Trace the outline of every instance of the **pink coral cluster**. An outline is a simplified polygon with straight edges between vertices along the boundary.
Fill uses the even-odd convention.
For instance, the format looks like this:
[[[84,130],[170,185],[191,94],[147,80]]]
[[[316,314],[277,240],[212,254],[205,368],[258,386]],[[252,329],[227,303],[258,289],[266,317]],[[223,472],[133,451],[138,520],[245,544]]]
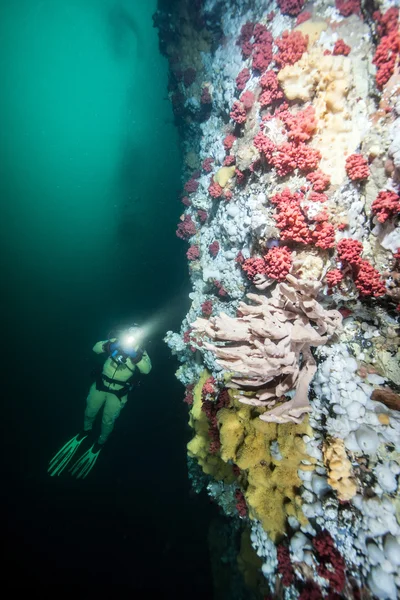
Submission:
[[[351,238],[343,238],[337,245],[337,253],[339,259],[351,267],[351,271],[355,285],[361,296],[368,297],[380,297],[386,294],[386,286],[379,273],[367,260],[362,259],[361,254],[363,250],[363,246],[361,242]]]
[[[209,194],[214,198],[218,198],[222,196],[223,192],[223,188],[212,178],[210,184],[208,188]]]
[[[329,288],[331,288],[338,285],[343,279],[343,273],[338,269],[331,269],[333,270],[329,270],[326,274],[326,281],[328,285]]]
[[[245,59],[251,55],[252,51],[252,46],[251,39],[253,35],[254,27],[254,23],[247,22],[242,26],[240,34],[236,42],[237,45],[239,45],[242,51],[242,57]]]
[[[246,122],[247,116],[247,112],[245,107],[242,102],[238,101],[235,101],[232,107],[230,114],[231,119],[235,121],[237,124],[241,125]]]
[[[335,546],[331,535],[325,530],[315,536],[312,542],[317,554],[319,562],[317,569],[318,574],[329,581],[331,588],[337,592],[342,592],[345,584],[345,563],[343,558]]]
[[[293,568],[291,563],[290,554],[288,547],[280,543],[277,547],[278,572],[282,577],[282,584],[286,587],[290,586],[293,581],[295,576]]]
[[[276,63],[279,69],[281,69],[287,65],[293,65],[299,60],[307,49],[308,43],[308,36],[304,36],[300,31],[291,31],[293,32],[284,31],[281,38],[276,38],[275,43],[278,48],[278,52],[274,57]]]
[[[259,102],[261,106],[267,106],[273,103],[274,101],[282,99],[284,96],[283,91],[281,90],[277,76],[275,72],[271,70],[267,70],[263,75],[260,80],[260,84],[262,88],[262,92],[259,97]]]
[[[292,113],[288,112],[283,118],[285,124],[288,130],[288,137],[296,143],[308,141],[312,136],[316,128],[317,124],[314,107],[310,105],[303,110],[300,110],[296,113]]]
[[[353,181],[360,181],[368,178],[370,173],[369,169],[368,162],[361,154],[351,154],[346,159],[345,166],[348,177]]]
[[[274,216],[277,226],[281,232],[281,240],[295,242],[305,244],[311,243],[312,239],[311,234],[305,217],[301,209],[300,202],[304,197],[298,193],[292,193],[287,187],[284,191],[273,196],[270,201],[278,207],[278,213]]]
[[[178,225],[176,232],[177,237],[181,239],[186,240],[193,236],[196,232],[196,228],[195,224],[192,220],[191,215],[185,214],[183,218],[181,216],[181,221]]]
[[[394,30],[396,30],[398,27],[399,7],[392,6],[383,14],[379,11],[375,11],[373,14],[373,19],[376,24],[377,22],[377,32],[380,37],[387,35]]]
[[[251,281],[258,275],[264,275],[269,278],[279,281],[284,281],[292,266],[292,252],[286,247],[273,247],[261,258],[254,257],[244,260],[242,263],[241,267]]]
[[[225,150],[229,151],[232,147],[237,138],[233,134],[229,134],[227,135],[226,135],[223,141],[223,143]]]
[[[206,221],[208,217],[208,216],[207,212],[201,209],[198,209],[197,211],[197,215],[199,219],[201,224],[204,224]]]
[[[377,216],[377,218],[380,223],[384,223],[387,219],[392,218],[396,216],[400,213],[400,199],[399,195],[392,191],[388,190],[380,191],[377,196],[373,202],[371,208],[373,214]]]
[[[202,397],[204,398],[208,395],[213,395],[216,391],[216,383],[215,379],[212,376],[207,379],[203,385],[202,390]]]
[[[194,400],[194,396],[193,392],[194,388],[194,384],[188,384],[185,389],[185,391],[184,402],[189,405],[192,405]]]
[[[380,297],[386,294],[386,286],[379,273],[367,260],[362,260],[353,267],[353,280],[361,296],[368,297]]]
[[[209,251],[211,256],[215,257],[218,253],[220,248],[219,242],[216,240],[214,240],[209,246]]]
[[[330,180],[329,176],[325,174],[320,170],[316,170],[306,175],[306,179],[311,182],[313,190],[316,192],[324,192],[328,188],[330,184]]]
[[[313,202],[325,202],[328,198],[328,196],[326,194],[318,192],[312,191],[311,191],[308,196],[308,199]]]
[[[212,170],[212,165],[214,161],[215,160],[211,157],[207,157],[209,158],[205,158],[202,162],[202,168],[205,172],[210,173]]]
[[[240,98],[240,101],[244,107],[246,111],[250,110],[255,102],[255,98],[254,93],[249,90],[248,90],[244,92],[243,93]]]
[[[283,246],[284,247],[275,247],[270,249],[264,257],[265,268],[264,272],[267,277],[280,281],[284,281],[292,266],[292,253],[287,247]]]
[[[388,15],[390,8],[381,19],[377,30],[384,33],[377,48],[373,61],[377,68],[376,77],[376,82],[379,90],[385,85],[393,74],[397,58],[400,51],[400,36],[397,23],[398,19],[398,12],[393,11]]]
[[[353,14],[361,14],[361,4],[360,0],[335,0],[335,5],[339,12],[342,16],[347,17]]]
[[[241,490],[240,489],[236,489],[235,494],[236,506],[239,516],[243,518],[247,516],[247,506],[245,498]]]
[[[303,199],[303,195],[299,193],[293,193],[287,188],[282,192],[273,196],[270,201],[277,206],[278,212],[274,216],[277,226],[280,230],[282,240],[304,244],[312,244],[323,249],[333,248],[335,244],[335,229],[333,225],[328,222],[328,215],[325,211],[317,215],[312,219],[317,223],[311,227],[302,209],[300,204]]]
[[[276,148],[275,144],[260,130],[256,135],[253,140],[253,144],[258,151],[264,155],[268,163],[272,165],[272,159],[274,152]]]
[[[351,47],[344,42],[343,39],[338,39],[335,43],[333,50],[333,55],[342,55],[346,56],[350,53],[351,49]]]
[[[211,316],[213,308],[213,304],[211,300],[206,300],[201,304],[201,308],[203,316]]]
[[[200,256],[200,251],[198,245],[193,245],[191,246],[190,246],[186,254],[188,260],[191,261],[197,260]]]
[[[273,38],[271,34],[264,25],[257,23],[254,28],[253,34],[254,40],[252,58],[252,65],[253,69],[262,73],[267,69],[272,60],[272,50]]]
[[[344,238],[338,242],[337,247],[337,252],[339,260],[347,262],[352,265],[360,263],[361,259],[361,252],[363,251],[363,247],[362,243],[357,240],[350,238]]]
[[[301,171],[307,172],[316,169],[321,158],[319,150],[310,147],[303,143],[296,144],[292,142],[285,142],[277,147],[271,162],[276,169],[279,176],[285,176],[292,172],[297,168]]]
[[[250,72],[248,68],[243,68],[239,73],[236,78],[236,86],[239,91],[245,90],[244,89],[251,76]]]
[[[305,4],[305,0],[277,0],[277,2],[282,14],[292,16],[298,16],[302,10]]]
[[[184,186],[184,188],[185,192],[189,193],[193,193],[197,191],[199,184],[199,183],[196,179],[192,178],[186,182]]]

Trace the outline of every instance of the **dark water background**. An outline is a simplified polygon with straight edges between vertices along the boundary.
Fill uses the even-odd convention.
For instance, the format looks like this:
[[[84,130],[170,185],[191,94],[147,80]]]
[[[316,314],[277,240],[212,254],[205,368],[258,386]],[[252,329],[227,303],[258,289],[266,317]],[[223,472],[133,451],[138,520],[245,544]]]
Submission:
[[[167,328],[176,330],[188,307],[189,285],[183,245],[173,234],[181,210],[177,198],[180,187],[180,156],[167,93],[167,63],[158,53],[157,34],[151,22],[156,0],[11,0],[0,4],[0,73],[3,91],[0,96],[1,308],[3,328],[1,402],[2,457],[1,488],[3,589],[56,590],[87,590],[89,594],[141,590],[196,597],[212,597],[206,526],[214,512],[205,496],[192,498],[187,477],[185,445],[190,436],[182,387],[173,376],[178,365],[161,339]],[[156,316],[158,325],[147,348],[154,366],[124,410],[91,476],[79,482],[66,475],[52,479],[46,474],[48,459],[82,427],[83,410],[93,364],[91,346],[119,322],[131,319],[148,323]]]

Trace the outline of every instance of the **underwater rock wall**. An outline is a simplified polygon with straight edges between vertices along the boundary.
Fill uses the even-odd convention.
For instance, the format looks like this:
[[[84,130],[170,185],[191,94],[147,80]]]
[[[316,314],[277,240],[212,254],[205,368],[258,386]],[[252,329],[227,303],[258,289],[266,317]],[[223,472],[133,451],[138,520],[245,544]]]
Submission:
[[[179,332],[168,332],[165,340],[181,364],[176,375],[183,385],[193,437],[188,446],[188,456],[200,466],[203,476],[192,479],[197,492],[203,487],[233,521],[240,520],[260,560],[263,583],[257,583],[256,597],[288,598],[397,598],[400,588],[400,502],[398,497],[400,420],[400,274],[400,134],[399,11],[395,2],[279,0],[275,2],[227,0],[178,2],[172,13],[160,10],[153,16],[160,35],[160,48],[170,62],[169,94],[181,134],[185,168],[182,196],[183,211],[175,233],[185,242],[192,285],[191,306]],[[239,560],[246,580],[246,560]]]

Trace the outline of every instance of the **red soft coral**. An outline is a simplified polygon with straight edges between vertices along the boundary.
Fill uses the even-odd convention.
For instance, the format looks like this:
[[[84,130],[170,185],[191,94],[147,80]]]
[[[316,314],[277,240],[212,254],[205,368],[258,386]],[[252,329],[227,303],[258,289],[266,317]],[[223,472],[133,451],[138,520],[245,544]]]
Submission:
[[[242,269],[250,280],[253,280],[257,274],[265,274],[266,265],[263,258],[252,257],[243,261],[241,264]]]
[[[239,91],[241,91],[245,88],[246,84],[250,78],[251,76],[250,72],[248,68],[243,68],[239,73],[236,78],[236,86]]]
[[[271,160],[271,164],[276,168],[279,176],[285,176],[293,171],[296,167],[301,171],[311,171],[317,168],[321,155],[319,151],[310,147],[303,143],[295,144],[292,142],[285,142],[278,146],[274,155]]]
[[[216,391],[217,387],[216,386],[216,380],[211,375],[204,383],[202,387],[202,396],[203,398],[207,396],[208,395],[214,395]]]
[[[286,247],[275,247],[270,249],[264,257],[264,261],[265,265],[264,272],[268,277],[280,281],[284,281],[291,268],[292,262],[292,252]]]
[[[300,143],[296,148],[296,160],[298,169],[305,172],[312,171],[316,169],[318,165],[321,158],[321,154],[319,150],[310,147],[303,143]]]
[[[338,269],[332,269],[327,272],[325,278],[329,288],[336,286],[343,280],[343,276],[342,272]]]
[[[351,47],[344,42],[343,39],[338,39],[335,43],[333,51],[333,55],[342,55],[346,56],[350,53],[351,49]]]
[[[189,405],[191,405],[193,404],[194,396],[193,392],[194,388],[194,384],[189,384],[186,386],[185,393],[184,402]]]
[[[231,166],[235,164],[236,160],[234,155],[229,155],[225,157],[223,164],[223,166]]]
[[[254,145],[257,150],[264,155],[268,163],[271,163],[273,154],[276,148],[274,143],[260,130],[253,140]]]
[[[316,247],[320,248],[325,249],[333,248],[335,244],[335,230],[332,224],[328,223],[325,218],[317,224],[312,232],[312,240]]]
[[[328,198],[329,197],[325,194],[312,191],[309,194],[308,199],[313,202],[325,202]]]
[[[317,553],[319,562],[317,569],[318,574],[329,581],[331,586],[335,591],[342,592],[345,584],[345,563],[343,558],[335,546],[331,535],[325,530],[315,536],[312,542]]]
[[[352,154],[346,158],[345,166],[348,177],[353,181],[360,181],[369,177],[370,172],[367,160],[360,154]]]
[[[233,134],[229,134],[224,138],[223,143],[224,147],[227,151],[231,149],[233,145],[237,138]]]
[[[278,175],[283,177],[294,171],[297,166],[297,150],[294,144],[288,142],[284,142],[284,143],[278,146],[274,155],[270,160],[271,164],[276,168]]]
[[[218,198],[222,196],[223,192],[223,188],[216,182],[215,182],[212,177],[210,184],[208,188],[209,194],[214,198]]]
[[[277,205],[278,209],[278,214],[274,216],[277,226],[281,231],[281,239],[285,241],[290,241],[307,244],[312,242],[312,237],[305,218],[300,206],[301,194],[293,193],[288,189],[284,189],[282,193],[276,195],[271,198],[271,202]]]
[[[304,11],[303,13],[299,14],[296,20],[296,26],[297,26],[303,23],[308,20],[312,17],[312,13],[308,11]]]
[[[306,0],[277,0],[277,2],[282,14],[286,15],[295,16],[299,15],[303,8]]]
[[[283,91],[281,90],[277,76],[275,72],[271,70],[269,70],[261,77],[260,82],[262,88],[262,92],[259,97],[259,101],[262,106],[267,106],[273,103],[274,101],[282,99],[284,96]]]
[[[275,43],[279,50],[277,54],[275,54],[275,61],[279,69],[281,69],[287,65],[292,65],[299,60],[307,49],[308,43],[308,36],[304,36],[300,31],[291,31],[293,32],[284,31],[281,38],[276,39]]]
[[[339,260],[347,262],[352,265],[360,263],[362,259],[360,255],[363,250],[363,246],[361,242],[351,238],[344,238],[338,242],[337,247],[337,251]]]
[[[288,137],[296,143],[308,141],[312,136],[316,128],[317,124],[314,107],[310,105],[306,108],[295,113],[287,113],[283,120],[288,130]]]
[[[182,238],[180,239],[186,240],[195,235],[196,231],[196,227],[190,215],[186,214],[178,225],[176,232],[177,237]]]
[[[247,506],[245,498],[241,490],[237,489],[236,488],[235,494],[236,504],[236,508],[240,517],[246,517],[247,515]]]
[[[368,296],[379,297],[385,295],[386,291],[386,286],[379,273],[367,260],[361,260],[353,269],[353,280],[361,296],[370,297]]]
[[[335,0],[336,7],[341,15],[347,17],[353,14],[361,14],[361,7],[360,0]]]
[[[277,569],[280,575],[282,575],[282,583],[284,587],[290,586],[294,579],[294,571],[291,562],[289,549],[284,544],[279,544],[277,547],[277,555],[278,565]]]
[[[236,123],[242,125],[240,124],[246,123],[245,122],[247,118],[247,113],[245,108],[241,102],[237,101],[235,101],[232,107],[230,114],[231,119],[235,121]]]
[[[397,57],[400,51],[400,36],[397,30],[392,30],[387,36],[383,36],[377,48],[373,61],[377,68],[376,79],[377,86],[381,89],[389,80],[392,75],[393,75]]]
[[[236,44],[241,47],[242,53],[243,58],[247,58],[251,55],[252,49],[252,45],[250,41],[253,34],[254,27],[254,23],[247,22],[242,26],[240,34],[236,42]]]
[[[387,35],[394,30],[398,29],[399,8],[393,6],[386,11],[383,15],[378,11],[373,12],[373,19],[377,24],[377,31],[379,36],[382,37]]]
[[[208,317],[209,316],[212,314],[213,304],[211,300],[207,300],[203,302],[201,306],[202,313],[203,315]]]
[[[207,212],[201,209],[200,209],[196,211],[201,224],[204,224],[206,221],[208,217],[208,216]]]
[[[272,48],[273,38],[271,34],[264,25],[257,23],[254,28],[253,34],[254,38],[252,62],[252,68],[262,73],[267,69],[272,59]]]
[[[193,178],[192,178],[186,182],[184,186],[184,190],[188,193],[193,193],[197,191],[199,184],[200,183]]]
[[[207,158],[202,161],[202,168],[205,172],[210,173],[212,170],[212,165],[214,161],[214,159],[210,157]]]
[[[200,256],[200,251],[198,246],[197,245],[194,245],[190,246],[186,254],[187,257],[189,261],[197,260]]]
[[[395,192],[386,190],[378,193],[378,195],[373,202],[371,207],[372,213],[376,215],[379,222],[384,223],[388,219],[394,217],[400,213],[400,198]]]
[[[254,93],[249,90],[247,90],[241,95],[240,100],[244,107],[247,111],[250,110],[253,105],[255,101],[255,98]]]
[[[321,170],[317,170],[310,173],[306,175],[306,179],[312,183],[312,187],[315,192],[323,192],[329,187],[330,183],[330,179],[328,175],[324,174]]]
[[[209,246],[209,251],[211,256],[213,257],[217,256],[218,253],[220,248],[219,242],[216,240],[214,240]]]

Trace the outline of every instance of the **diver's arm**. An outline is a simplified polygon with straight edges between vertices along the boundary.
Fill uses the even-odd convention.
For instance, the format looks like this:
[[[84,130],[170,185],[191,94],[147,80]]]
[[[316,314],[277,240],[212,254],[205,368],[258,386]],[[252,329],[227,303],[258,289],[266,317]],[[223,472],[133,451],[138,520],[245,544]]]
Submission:
[[[107,343],[116,341],[116,338],[111,338],[110,340],[100,341],[95,344],[93,348],[93,352],[94,352],[97,354],[105,353],[106,351],[106,345]]]
[[[150,359],[146,351],[145,351],[141,359],[136,365],[136,366],[142,374],[148,374],[151,370],[152,367]]]

